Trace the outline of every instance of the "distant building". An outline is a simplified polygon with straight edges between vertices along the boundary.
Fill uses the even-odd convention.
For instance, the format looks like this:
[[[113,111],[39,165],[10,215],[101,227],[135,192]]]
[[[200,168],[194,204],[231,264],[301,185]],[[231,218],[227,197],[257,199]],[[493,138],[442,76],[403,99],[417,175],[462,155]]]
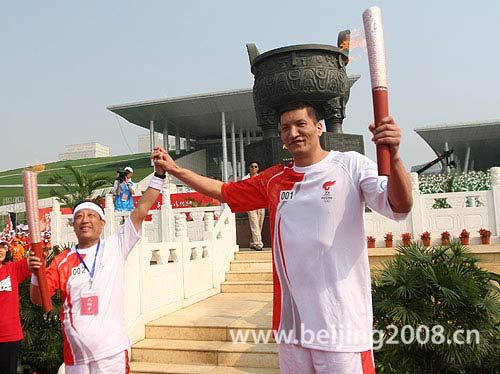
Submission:
[[[489,121],[479,121],[449,124],[443,124],[416,128],[414,131],[423,138],[436,154],[437,157],[448,150],[453,149],[453,155],[449,158],[456,163],[457,170],[461,172],[476,171],[484,171],[496,166],[500,166],[500,120],[491,120]]]
[[[59,154],[59,160],[75,160],[87,158],[91,158],[106,157],[110,156],[110,151],[108,146],[97,143],[84,143],[82,144],[65,145],[63,153]]]
[[[138,135],[138,153],[146,153],[150,152],[150,135],[148,134]],[[163,134],[155,132],[154,137],[154,145],[163,147],[164,143],[163,142]],[[175,136],[169,135],[169,150],[175,150]],[[181,149],[185,149],[185,138],[180,138],[181,145]]]

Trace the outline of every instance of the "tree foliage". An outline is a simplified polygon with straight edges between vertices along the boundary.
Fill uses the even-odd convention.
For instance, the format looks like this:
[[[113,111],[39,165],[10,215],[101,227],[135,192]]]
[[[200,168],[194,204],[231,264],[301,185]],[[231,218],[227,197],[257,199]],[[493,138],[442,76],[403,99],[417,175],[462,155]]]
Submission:
[[[79,169],[70,165],[66,165],[63,167],[71,172],[72,178],[69,180],[59,174],[55,174],[48,179],[48,183],[55,184],[59,184],[61,187],[60,191],[54,188],[50,190],[50,195],[57,198],[65,205],[72,208],[79,202],[91,198],[96,198],[94,195],[96,190],[110,185],[111,183],[110,179],[105,178],[81,172]],[[102,193],[98,198],[105,198]]]
[[[400,333],[397,338],[398,344],[385,344],[376,355],[379,373],[500,373],[500,304],[499,289],[492,280],[499,276],[481,269],[467,248],[456,241],[447,246],[424,247],[416,242],[407,247],[399,247],[396,256],[386,264],[385,268],[373,278],[374,320],[376,329],[383,331],[386,339],[397,329]],[[435,326],[442,326],[443,342],[436,343],[442,339],[426,339],[424,327],[418,330],[418,326],[427,326],[431,337]],[[410,344],[403,344],[401,340],[410,341],[412,336],[403,336],[403,331],[408,335],[411,329],[402,329],[406,325],[412,326],[413,330],[421,333],[418,339],[414,338]],[[475,335],[471,334],[471,340],[461,345],[459,341],[467,340],[466,330],[479,332],[479,343],[476,344]]]

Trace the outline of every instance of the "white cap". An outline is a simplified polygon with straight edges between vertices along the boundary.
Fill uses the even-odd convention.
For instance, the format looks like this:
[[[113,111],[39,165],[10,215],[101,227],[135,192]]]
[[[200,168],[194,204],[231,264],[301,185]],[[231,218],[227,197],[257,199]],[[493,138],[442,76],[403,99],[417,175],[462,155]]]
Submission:
[[[133,173],[134,172],[132,168],[130,167],[126,167],[125,166],[124,171],[129,171],[127,172]]]

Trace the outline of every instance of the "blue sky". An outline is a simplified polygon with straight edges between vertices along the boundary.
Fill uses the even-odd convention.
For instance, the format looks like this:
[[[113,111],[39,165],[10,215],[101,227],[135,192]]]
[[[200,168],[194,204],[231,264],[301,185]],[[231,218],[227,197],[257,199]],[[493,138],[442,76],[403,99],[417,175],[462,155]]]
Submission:
[[[400,153],[408,166],[432,160],[435,156],[412,129],[420,126],[500,118],[500,80],[498,39],[500,35],[500,3],[496,1],[309,1],[109,1],[17,1],[0,4],[0,44],[1,48],[0,119],[4,155],[0,161],[0,170],[57,160],[65,144],[99,142],[110,146],[113,155],[137,152],[137,136],[147,132],[110,113],[105,107],[115,104],[250,87],[253,83],[245,47],[246,42],[254,42],[261,52],[287,45],[306,43],[336,44],[338,31],[345,29],[362,30],[362,11],[372,5],[379,5],[383,10],[388,67],[390,111],[405,133]],[[361,79],[353,86],[344,124],[344,132],[364,135],[367,156],[374,157],[374,147],[370,144],[367,127],[372,118],[370,86],[366,51],[354,50],[354,60],[348,66],[348,74],[361,74]]]

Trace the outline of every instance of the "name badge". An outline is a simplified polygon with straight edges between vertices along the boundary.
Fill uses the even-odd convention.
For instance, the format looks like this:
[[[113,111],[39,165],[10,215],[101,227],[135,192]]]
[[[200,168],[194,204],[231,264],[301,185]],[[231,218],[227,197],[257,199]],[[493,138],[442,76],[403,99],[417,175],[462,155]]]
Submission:
[[[98,293],[96,289],[88,289],[81,292],[81,315],[98,315]]]
[[[294,195],[294,191],[293,190],[289,190],[287,191],[281,191],[280,194],[280,201],[290,201],[292,200]]]

